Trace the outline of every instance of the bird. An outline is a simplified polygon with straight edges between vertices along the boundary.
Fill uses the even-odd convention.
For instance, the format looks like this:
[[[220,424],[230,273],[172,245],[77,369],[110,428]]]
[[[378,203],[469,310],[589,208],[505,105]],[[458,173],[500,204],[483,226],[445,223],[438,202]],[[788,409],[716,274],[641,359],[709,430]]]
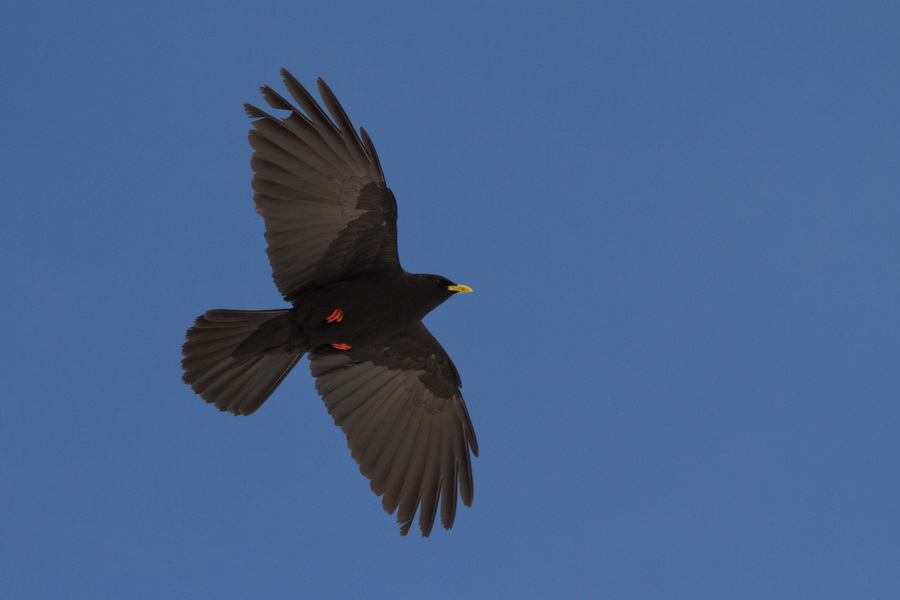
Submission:
[[[250,415],[260,408],[305,354],[317,389],[335,423],[344,432],[352,456],[388,514],[395,514],[402,535],[407,535],[417,515],[421,535],[429,536],[440,508],[440,524],[447,530],[454,524],[458,497],[468,507],[473,501],[472,456],[478,457],[478,442],[462,393],[460,375],[444,348],[422,323],[423,317],[452,296],[473,290],[437,274],[410,274],[401,267],[397,244],[397,202],[385,179],[375,148],[364,127],[357,131],[332,91],[320,77],[316,85],[327,112],[293,75],[282,68],[283,83],[293,103],[267,85],[260,88],[264,100],[280,117],[247,103],[243,107],[252,124],[249,134],[255,209],[264,219],[267,251],[275,285],[290,307],[267,310],[212,309],[199,316],[187,331],[182,350],[183,380],[208,403],[235,415]]]

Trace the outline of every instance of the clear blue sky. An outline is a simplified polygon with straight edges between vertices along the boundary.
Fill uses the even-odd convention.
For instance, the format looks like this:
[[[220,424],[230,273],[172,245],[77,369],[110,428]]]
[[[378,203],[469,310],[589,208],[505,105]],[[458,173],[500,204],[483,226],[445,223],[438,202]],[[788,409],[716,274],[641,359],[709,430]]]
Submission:
[[[900,6],[895,2],[449,2],[299,2],[15,3],[0,18],[2,220],[0,224],[3,323],[0,436],[0,596],[7,598],[337,598],[894,599],[900,597],[900,62]],[[181,382],[180,347],[186,327],[207,308],[281,308],[264,251],[263,223],[253,210],[244,102],[258,102],[257,85],[279,85],[282,66],[308,85],[324,76],[354,120],[371,134],[400,207],[401,257],[409,271],[439,272],[476,290],[443,305],[425,320],[457,363],[480,444],[473,508],[460,508],[454,530],[403,539],[355,466],[303,363],[258,413],[244,419],[217,412]]]

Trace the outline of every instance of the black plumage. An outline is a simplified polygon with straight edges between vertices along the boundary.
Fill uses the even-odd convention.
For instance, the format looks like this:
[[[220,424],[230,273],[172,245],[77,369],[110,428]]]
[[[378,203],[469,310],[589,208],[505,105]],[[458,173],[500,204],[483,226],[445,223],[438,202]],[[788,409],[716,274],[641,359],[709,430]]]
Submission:
[[[234,414],[249,415],[260,407],[304,354],[308,354],[316,386],[336,424],[345,432],[352,455],[388,513],[396,512],[402,535],[407,533],[418,510],[421,533],[429,536],[440,503],[440,522],[446,529],[453,525],[458,495],[468,507],[474,498],[470,454],[479,455],[476,437],[461,394],[459,374],[445,351],[420,320],[452,295],[471,290],[437,275],[411,274],[401,268],[397,248],[397,204],[386,184],[376,151],[364,128],[357,133],[329,87],[320,78],[317,85],[330,117],[294,77],[282,69],[285,86],[299,109],[267,86],[260,88],[269,107],[290,112],[281,119],[248,104],[244,107],[255,128],[250,131],[255,205],[265,221],[268,254],[276,286],[293,308],[259,311],[213,309],[200,316],[188,331],[183,349],[184,380],[209,403]]]

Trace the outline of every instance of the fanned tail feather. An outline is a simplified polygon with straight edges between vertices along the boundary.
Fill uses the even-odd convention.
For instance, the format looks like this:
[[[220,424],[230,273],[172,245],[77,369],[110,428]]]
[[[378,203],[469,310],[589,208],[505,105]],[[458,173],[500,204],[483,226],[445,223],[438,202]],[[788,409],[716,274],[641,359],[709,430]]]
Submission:
[[[216,309],[207,312],[196,319],[193,325],[187,332],[182,351],[183,380],[191,386],[201,397],[221,410],[241,415],[248,415],[256,411],[273,392],[302,356],[304,352],[260,352],[235,358],[235,351],[266,322],[285,315],[289,310],[251,311]]]

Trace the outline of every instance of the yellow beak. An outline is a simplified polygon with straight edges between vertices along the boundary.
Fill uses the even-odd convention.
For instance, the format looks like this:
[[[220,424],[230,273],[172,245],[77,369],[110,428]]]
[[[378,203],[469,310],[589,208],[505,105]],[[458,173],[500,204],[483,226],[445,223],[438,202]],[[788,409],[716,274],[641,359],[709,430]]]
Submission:
[[[463,285],[455,284],[457,285],[448,286],[447,290],[453,291],[458,293],[461,292],[470,292],[474,291],[470,287]]]

